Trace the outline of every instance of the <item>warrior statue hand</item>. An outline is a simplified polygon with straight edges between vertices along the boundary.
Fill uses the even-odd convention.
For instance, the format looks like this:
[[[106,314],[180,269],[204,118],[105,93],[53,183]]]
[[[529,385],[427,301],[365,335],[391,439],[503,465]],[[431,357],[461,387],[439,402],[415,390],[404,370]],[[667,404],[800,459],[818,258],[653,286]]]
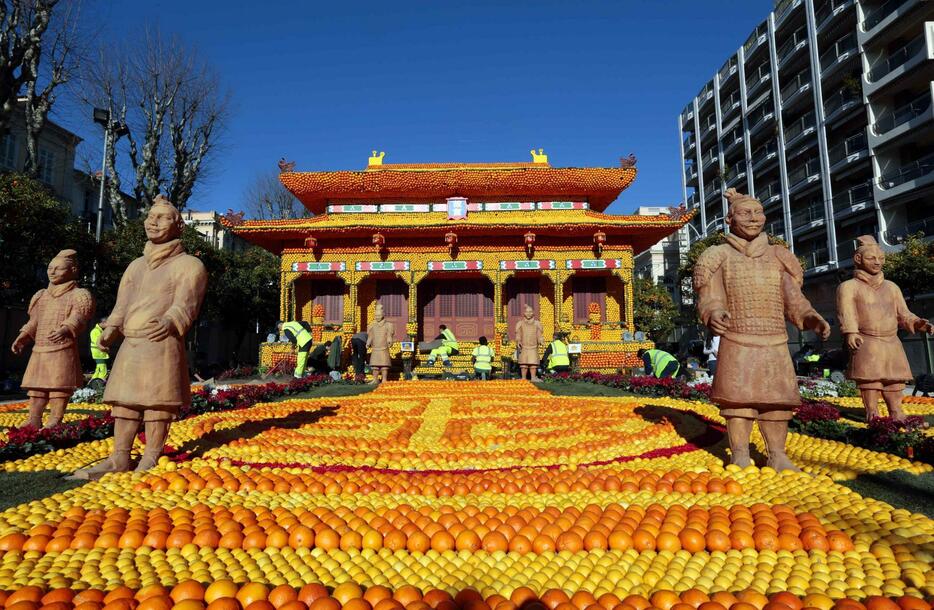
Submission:
[[[919,318],[915,323],[914,331],[921,333],[934,334],[934,327],[929,320],[923,318]]]
[[[109,353],[111,345],[116,341],[118,332],[117,327],[108,326],[104,328],[102,333],[98,340],[98,346],[100,350]]]
[[[854,352],[858,351],[858,350],[862,344],[863,340],[859,334],[855,333],[851,333],[846,336],[846,343],[849,349]]]
[[[804,317],[804,326],[817,334],[821,339],[825,341],[829,338],[831,331],[830,324],[822,317],[814,311]]]
[[[48,338],[51,342],[58,344],[63,342],[67,339],[71,337],[70,330],[66,327],[62,327],[57,330],[49,333]]]
[[[22,353],[25,348],[31,341],[31,337],[26,333],[20,333],[14,341],[11,347],[11,350],[13,353],[18,355]]]
[[[715,310],[710,316],[709,321],[709,325],[718,335],[722,335],[729,331],[730,327],[730,323],[731,315],[725,310],[719,309],[721,310]]]
[[[149,329],[147,336],[148,340],[156,342],[161,341],[169,337],[173,328],[172,324],[167,320],[163,319],[157,320],[150,320]]]

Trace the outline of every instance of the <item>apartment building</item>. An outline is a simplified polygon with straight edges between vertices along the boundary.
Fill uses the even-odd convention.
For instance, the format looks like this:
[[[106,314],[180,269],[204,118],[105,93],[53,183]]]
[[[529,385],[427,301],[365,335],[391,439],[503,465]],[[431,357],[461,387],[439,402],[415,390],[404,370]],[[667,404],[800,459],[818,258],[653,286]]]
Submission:
[[[210,244],[219,249],[237,252],[244,250],[248,245],[244,240],[225,227],[221,221],[221,217],[217,212],[211,211],[186,210],[182,211],[183,222],[194,229]]]
[[[690,209],[699,210],[693,221],[692,239],[722,228],[727,205],[723,193],[729,187],[756,194],[765,207],[768,233],[783,237],[805,262],[805,291],[822,313],[834,318],[834,288],[852,265],[855,236],[872,233],[885,247],[893,250],[904,235],[920,231],[934,234],[934,0],[782,0],[679,114],[684,199]]]
[[[634,259],[634,274],[638,277],[649,279],[654,283],[665,286],[672,294],[676,302],[680,302],[680,286],[678,280],[678,270],[687,251],[689,229],[685,226],[644,251],[636,255]],[[636,215],[654,215],[670,213],[670,207],[641,206],[636,211]]]

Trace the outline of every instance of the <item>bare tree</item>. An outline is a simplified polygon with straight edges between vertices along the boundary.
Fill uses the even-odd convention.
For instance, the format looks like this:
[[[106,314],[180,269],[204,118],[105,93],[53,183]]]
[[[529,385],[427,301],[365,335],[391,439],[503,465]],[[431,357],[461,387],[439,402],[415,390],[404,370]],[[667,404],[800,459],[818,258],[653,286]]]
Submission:
[[[258,174],[244,192],[243,205],[251,217],[264,220],[279,219],[289,219],[307,217],[310,213],[293,194],[284,187],[280,181],[277,173],[271,172]]]
[[[24,93],[27,153],[24,172],[29,175],[38,175],[39,164],[38,137],[45,125],[50,111],[62,86],[67,84],[77,72],[81,41],[77,27],[77,3],[69,2],[59,7],[52,19],[52,23],[46,33],[45,39],[28,58],[28,71],[31,77],[26,81]]]
[[[42,39],[49,26],[52,16],[52,10],[59,0],[36,0],[32,2],[23,2],[19,0],[1,0],[0,5],[0,134],[8,133],[12,116],[16,108],[17,98],[26,82],[36,76],[30,72],[33,57],[39,54]]]
[[[158,34],[145,33],[140,44],[115,52],[111,47],[107,55],[119,57],[119,61],[108,62],[103,51],[96,65],[89,66],[85,78],[88,92],[85,102],[110,110],[111,121],[105,127],[105,136],[113,143],[117,128],[123,123],[129,127],[127,154],[129,169],[120,163],[120,156],[115,146],[110,147],[105,163],[109,175],[107,193],[117,223],[126,219],[125,203],[120,193],[122,183],[121,174],[134,173],[133,191],[142,212],[146,211],[160,192],[165,193],[180,209],[185,207],[197,183],[206,177],[206,164],[216,147],[229,115],[229,98],[212,68],[200,60],[196,52],[175,37],[167,41]]]

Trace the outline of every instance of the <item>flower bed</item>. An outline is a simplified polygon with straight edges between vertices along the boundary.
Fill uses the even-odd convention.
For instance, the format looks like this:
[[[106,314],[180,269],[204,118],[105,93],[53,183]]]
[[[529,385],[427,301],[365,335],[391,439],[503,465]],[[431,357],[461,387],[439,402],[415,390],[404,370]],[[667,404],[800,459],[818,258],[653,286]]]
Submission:
[[[80,420],[64,422],[54,427],[38,429],[30,426],[14,427],[7,431],[5,440],[0,441],[0,462],[12,460],[74,446],[82,442],[107,438],[113,435],[113,418],[109,415],[91,416]],[[217,388],[213,391],[199,389],[193,392],[191,404],[180,411],[177,419],[183,419],[204,413],[246,408],[267,400],[304,391],[326,383],[333,383],[327,375],[314,375],[298,380],[292,380],[285,384],[272,382],[261,385],[243,385],[226,388]]]
[[[653,376],[630,376],[619,374],[605,374],[597,372],[586,372],[582,373],[561,373],[543,378],[546,382],[555,383],[584,382],[613,387],[641,395],[650,396],[667,396],[671,397],[698,400],[709,400],[711,386],[707,383],[688,383],[676,378],[664,378],[660,379]]]

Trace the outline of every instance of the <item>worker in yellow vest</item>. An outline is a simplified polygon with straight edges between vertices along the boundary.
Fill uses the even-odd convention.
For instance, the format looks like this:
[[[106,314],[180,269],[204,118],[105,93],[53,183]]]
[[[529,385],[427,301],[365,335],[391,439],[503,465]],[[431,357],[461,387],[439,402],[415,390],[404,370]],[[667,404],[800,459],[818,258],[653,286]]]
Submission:
[[[442,342],[441,346],[431,350],[427,362],[427,366],[433,366],[436,359],[441,358],[443,366],[447,367],[451,367],[449,356],[458,351],[459,346],[454,334],[443,324],[439,326],[440,334],[440,338]]]
[[[92,357],[95,363],[95,369],[90,381],[98,379],[102,381],[106,380],[108,373],[109,352],[102,350],[100,345],[99,340],[103,332],[102,324],[106,322],[106,318],[102,318],[90,331],[90,349]]]
[[[680,365],[675,357],[671,354],[662,350],[654,349],[639,349],[637,355],[642,359],[645,369],[645,375],[649,375],[659,378],[676,377],[680,370]]]
[[[488,339],[484,336],[479,337],[479,345],[472,351],[475,373],[478,378],[482,380],[488,380],[491,374],[493,358],[495,354],[494,350],[488,344]]]
[[[554,339],[549,345],[545,352],[543,359],[545,360],[545,369],[550,374],[561,373],[570,371],[570,358],[565,333],[557,333]]]
[[[312,335],[310,331],[302,322],[296,321],[289,321],[287,322],[280,322],[278,326],[280,331],[290,343],[296,346],[296,364],[293,376],[296,378],[303,378],[308,360],[309,352],[312,346]]]

